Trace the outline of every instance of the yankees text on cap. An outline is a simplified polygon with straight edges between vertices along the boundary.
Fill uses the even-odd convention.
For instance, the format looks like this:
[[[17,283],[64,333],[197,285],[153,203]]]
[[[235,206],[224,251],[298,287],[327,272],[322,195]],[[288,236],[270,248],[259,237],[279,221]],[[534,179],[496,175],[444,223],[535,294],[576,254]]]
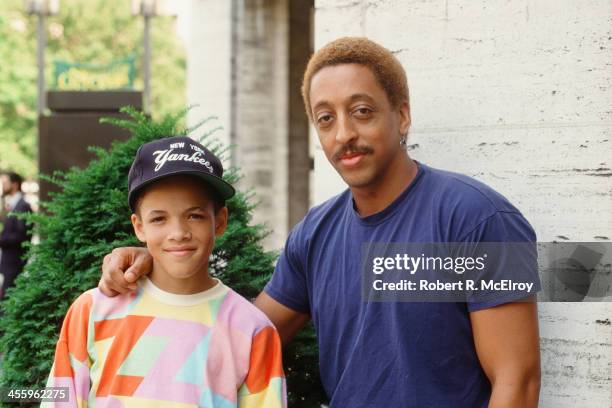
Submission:
[[[192,175],[200,178],[215,192],[224,200],[231,198],[235,193],[234,187],[222,179],[223,169],[221,162],[215,155],[199,143],[188,137],[182,136],[176,136],[156,140],[142,145],[138,150],[128,176],[128,200],[130,208],[135,211],[134,205],[138,194],[143,188],[153,182],[169,176],[180,175]]]

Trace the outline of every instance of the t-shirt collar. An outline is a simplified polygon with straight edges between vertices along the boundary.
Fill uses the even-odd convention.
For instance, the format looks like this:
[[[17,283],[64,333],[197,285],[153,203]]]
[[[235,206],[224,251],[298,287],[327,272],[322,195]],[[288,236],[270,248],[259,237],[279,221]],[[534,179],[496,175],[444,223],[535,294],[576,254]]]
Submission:
[[[415,160],[415,164],[417,165],[417,173],[412,181],[398,197],[389,205],[384,209],[374,214],[364,217],[360,216],[355,206],[352,194],[350,194],[349,211],[353,214],[351,214],[354,219],[361,224],[366,225],[373,225],[383,221],[389,216],[393,214],[411,194],[410,193],[420,182],[427,170],[427,166],[424,165]]]
[[[224,296],[227,293],[228,289],[219,279],[213,278],[216,283],[212,288],[195,294],[183,295],[176,294],[165,291],[155,285],[147,276],[138,279],[138,285],[151,296],[161,302],[177,306],[192,306]]]

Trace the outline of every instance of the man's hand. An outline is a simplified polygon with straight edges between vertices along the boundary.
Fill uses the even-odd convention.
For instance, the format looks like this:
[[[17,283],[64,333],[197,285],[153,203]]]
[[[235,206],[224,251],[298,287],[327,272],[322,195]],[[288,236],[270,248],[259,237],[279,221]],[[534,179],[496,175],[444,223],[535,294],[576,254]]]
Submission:
[[[152,258],[146,248],[132,247],[115,248],[111,253],[105,256],[102,265],[102,276],[99,282],[98,287],[104,294],[111,297],[120,294],[135,290],[137,287],[136,281],[142,276],[150,273],[152,269]]]

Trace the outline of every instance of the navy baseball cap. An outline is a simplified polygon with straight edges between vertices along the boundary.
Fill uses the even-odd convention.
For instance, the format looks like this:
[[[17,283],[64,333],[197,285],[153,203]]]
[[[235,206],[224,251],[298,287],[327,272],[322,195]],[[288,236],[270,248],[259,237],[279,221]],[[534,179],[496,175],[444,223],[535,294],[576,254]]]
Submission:
[[[224,200],[231,198],[235,193],[235,189],[228,183],[222,179],[223,171],[222,163],[214,154],[199,143],[186,136],[176,136],[156,140],[142,145],[137,152],[128,175],[128,202],[131,210],[135,211],[136,198],[143,188],[154,182],[169,176],[182,175],[191,175],[199,178]]]

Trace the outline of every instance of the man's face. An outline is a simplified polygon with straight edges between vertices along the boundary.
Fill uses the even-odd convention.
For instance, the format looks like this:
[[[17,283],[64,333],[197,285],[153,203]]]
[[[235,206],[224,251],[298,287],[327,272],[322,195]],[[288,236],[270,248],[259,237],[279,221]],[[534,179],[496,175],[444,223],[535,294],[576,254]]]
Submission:
[[[12,184],[8,175],[3,175],[1,176],[2,184],[2,195],[5,196],[12,194],[13,194],[15,187],[13,183]]]
[[[312,77],[309,95],[313,120],[323,149],[327,158],[348,185],[355,188],[375,186],[389,176],[389,169],[406,154],[400,143],[400,137],[407,133],[410,123],[407,103],[393,109],[384,90],[368,67],[357,64],[342,64],[323,68]]]
[[[215,214],[213,202],[204,191],[200,182],[189,177],[177,176],[159,181],[147,189],[139,201],[138,215],[132,214],[132,221],[137,237],[146,244],[156,264],[164,273],[157,278],[162,278],[168,288],[176,286],[176,282],[187,280],[198,280],[206,273],[209,258],[214,246],[215,237],[223,233],[227,222],[227,211],[225,207]]]

